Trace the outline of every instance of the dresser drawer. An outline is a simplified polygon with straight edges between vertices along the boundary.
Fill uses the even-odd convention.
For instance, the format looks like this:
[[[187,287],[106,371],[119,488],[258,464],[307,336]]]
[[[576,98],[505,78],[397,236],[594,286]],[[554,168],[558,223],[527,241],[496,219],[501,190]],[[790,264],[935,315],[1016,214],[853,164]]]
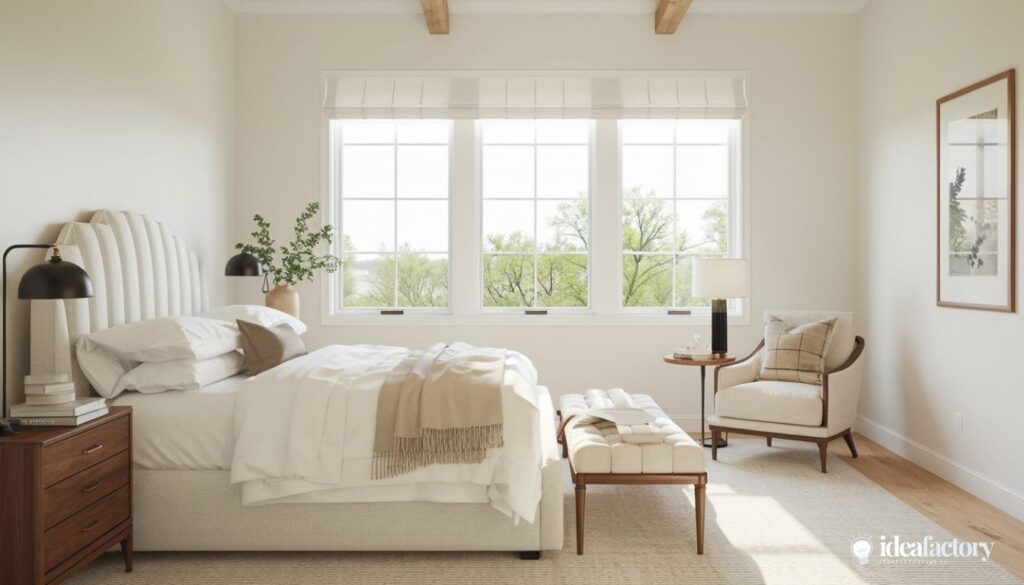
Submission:
[[[131,470],[130,453],[126,450],[106,460],[45,489],[43,497],[44,521],[45,528],[49,528],[121,487],[129,483]]]
[[[128,448],[130,439],[129,432],[129,418],[121,417],[89,431],[46,447],[43,451],[43,485],[47,487],[90,467]]]
[[[130,488],[126,485],[45,532],[44,541],[44,571],[49,571],[75,553],[97,540],[110,530],[129,518],[130,506]]]

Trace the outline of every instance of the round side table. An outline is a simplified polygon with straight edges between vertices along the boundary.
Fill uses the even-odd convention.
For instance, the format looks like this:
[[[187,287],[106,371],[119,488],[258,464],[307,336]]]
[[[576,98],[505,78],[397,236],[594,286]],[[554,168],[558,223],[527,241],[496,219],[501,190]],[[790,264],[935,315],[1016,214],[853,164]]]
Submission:
[[[720,358],[692,359],[677,358],[672,355],[664,355],[663,362],[674,365],[695,366],[700,366],[701,388],[701,444],[705,447],[712,447],[712,438],[709,437],[705,438],[705,389],[706,367],[711,366],[727,365],[736,362],[735,358],[728,356]],[[720,437],[717,446],[719,448],[725,447],[729,444],[726,439]]]

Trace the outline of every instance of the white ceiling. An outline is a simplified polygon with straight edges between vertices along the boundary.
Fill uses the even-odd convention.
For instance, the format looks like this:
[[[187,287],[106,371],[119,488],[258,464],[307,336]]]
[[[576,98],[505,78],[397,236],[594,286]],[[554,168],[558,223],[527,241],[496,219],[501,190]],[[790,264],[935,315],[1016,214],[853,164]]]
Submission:
[[[658,0],[449,0],[450,12],[457,13],[653,13]],[[403,13],[420,11],[420,0],[224,0],[230,9],[237,12],[307,13]],[[857,13],[868,0],[695,0],[690,11],[696,13],[702,12],[735,13]]]

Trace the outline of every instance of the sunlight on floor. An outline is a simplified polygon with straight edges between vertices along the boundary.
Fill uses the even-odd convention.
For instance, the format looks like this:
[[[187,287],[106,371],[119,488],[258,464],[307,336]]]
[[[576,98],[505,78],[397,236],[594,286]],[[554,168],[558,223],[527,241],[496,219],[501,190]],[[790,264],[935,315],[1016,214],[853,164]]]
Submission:
[[[757,564],[766,585],[789,585],[806,580],[809,574],[828,575],[830,580],[846,584],[867,585],[868,581],[850,569],[848,559],[840,559],[803,524],[772,497],[744,495],[723,484],[710,484],[708,491],[708,522],[714,522],[732,546],[747,554]],[[687,495],[692,505],[693,494],[691,489]]]

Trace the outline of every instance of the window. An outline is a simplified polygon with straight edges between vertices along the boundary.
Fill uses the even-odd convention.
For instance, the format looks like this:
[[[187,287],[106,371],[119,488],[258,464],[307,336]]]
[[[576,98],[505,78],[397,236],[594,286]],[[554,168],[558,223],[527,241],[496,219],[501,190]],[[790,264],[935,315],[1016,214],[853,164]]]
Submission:
[[[332,182],[340,229],[339,240],[344,264],[337,288],[340,308],[359,310],[389,308],[436,310],[449,308],[449,182],[451,122],[428,120],[403,121],[389,120],[331,120],[330,127],[332,154]]]
[[[621,178],[621,242],[622,306],[627,309],[688,309],[709,306],[709,301],[691,296],[691,265],[693,257],[726,257],[738,248],[736,221],[739,200],[736,176],[736,168],[739,122],[732,120],[699,120],[669,121],[645,120],[619,122]]]
[[[591,144],[592,122],[583,120],[497,120],[478,122],[481,210],[482,275],[480,284],[483,307],[489,309],[584,309],[590,307],[589,278]]]

